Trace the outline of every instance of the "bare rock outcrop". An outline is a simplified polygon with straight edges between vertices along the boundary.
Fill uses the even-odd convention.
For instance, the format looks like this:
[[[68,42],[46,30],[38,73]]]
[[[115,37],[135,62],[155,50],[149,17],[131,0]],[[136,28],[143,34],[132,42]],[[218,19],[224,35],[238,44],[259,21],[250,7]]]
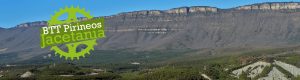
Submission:
[[[152,10],[148,11],[148,14],[151,15],[158,15],[162,14],[162,12],[158,10]]]
[[[276,61],[275,59],[274,63],[279,66],[286,70],[287,71],[289,71],[292,75],[296,76],[295,77],[300,75],[300,68],[297,67],[293,65],[289,64],[279,61]]]
[[[187,7],[183,7],[179,8],[175,8],[168,10],[164,11],[167,13],[178,14],[185,14],[189,12],[189,8]]]
[[[175,8],[168,10],[164,11],[167,13],[178,14],[184,14],[198,12],[217,12],[218,10],[219,9],[214,7],[200,6],[195,6],[191,7],[187,7]]]
[[[273,67],[271,71],[267,74],[268,76],[257,79],[260,80],[290,80],[284,76],[287,76],[281,72],[275,67]]]
[[[195,7],[190,7],[189,12],[217,12],[218,10],[218,8],[213,7],[199,6],[193,6]]]
[[[296,2],[276,2],[272,3],[262,3],[250,5],[242,6],[235,8],[238,10],[276,10],[291,9],[299,9],[300,7],[300,3]]]
[[[36,22],[32,22],[20,24],[15,27],[20,28],[33,27],[38,27],[47,26],[47,22],[45,21],[38,21]]]
[[[27,78],[30,77],[34,75],[32,72],[28,71],[26,72],[19,77],[23,78]]]
[[[244,72],[249,72],[252,73],[248,75],[248,77],[253,78],[262,72],[264,68],[271,65],[271,64],[266,62],[260,61],[255,63],[254,63],[246,66],[242,68],[235,70],[232,72],[236,77],[238,77]]]
[[[129,12],[121,13],[114,16],[137,16],[141,15],[143,16],[147,15],[145,16],[151,15],[149,16],[154,15],[169,14],[181,14],[196,13],[214,12],[217,12],[218,10],[218,8],[205,6],[195,6],[191,7],[183,7],[175,8],[167,10],[145,10],[139,11]]]

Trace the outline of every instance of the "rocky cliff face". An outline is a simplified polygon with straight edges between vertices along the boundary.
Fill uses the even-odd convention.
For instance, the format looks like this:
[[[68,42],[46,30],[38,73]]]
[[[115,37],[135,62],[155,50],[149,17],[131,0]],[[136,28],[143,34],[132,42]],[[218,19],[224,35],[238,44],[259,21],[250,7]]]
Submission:
[[[184,7],[167,10],[148,10],[122,13],[115,15],[105,17],[106,38],[98,40],[98,46],[96,46],[96,50],[111,50],[122,49],[145,50],[154,50],[161,49],[159,50],[174,49],[192,49],[215,48],[249,47],[259,48],[260,47],[280,47],[294,45],[298,45],[300,41],[300,15],[298,11],[292,12],[286,12],[275,10],[270,6],[271,11],[257,10],[259,11],[245,11],[238,8],[229,9],[221,9],[210,7],[205,7],[199,6],[197,7]],[[40,22],[26,23],[19,25],[15,28],[6,29],[0,32],[0,49],[5,49],[5,51],[0,52],[0,61],[10,61],[11,59],[20,60],[25,60],[40,55],[45,54],[50,52],[49,49],[41,49],[39,43],[40,43],[39,28],[46,25],[46,22],[42,21]],[[251,8],[256,5],[258,9],[268,9],[262,6],[280,4],[279,9],[292,9],[292,7],[286,7],[287,5],[293,3],[264,3],[260,4],[249,5],[251,10],[256,8]],[[18,56],[12,58],[9,56]],[[298,4],[297,2],[292,4]]]
[[[16,28],[20,28],[33,27],[40,27],[47,26],[47,22],[45,21],[36,21],[38,22],[33,22],[20,24],[16,26]]]
[[[275,10],[290,9],[299,9],[300,7],[300,3],[296,2],[277,2],[273,3],[264,3],[249,5],[238,7],[235,9],[240,10]]]
[[[200,6],[195,6],[191,7],[185,7],[175,8],[168,10],[147,10],[139,11],[129,12],[121,13],[117,15],[114,16],[123,16],[121,15],[125,16],[123,15],[127,16],[131,16],[146,15],[155,15],[170,14],[181,14],[196,13],[214,12],[217,12],[218,10],[219,9],[214,7]],[[107,17],[111,17],[113,16],[109,16]]]

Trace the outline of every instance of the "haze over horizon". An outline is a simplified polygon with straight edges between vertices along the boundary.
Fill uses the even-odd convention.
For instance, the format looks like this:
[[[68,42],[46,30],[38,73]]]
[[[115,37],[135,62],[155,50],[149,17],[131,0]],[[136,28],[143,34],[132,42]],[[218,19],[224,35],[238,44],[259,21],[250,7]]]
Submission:
[[[216,7],[224,9],[240,6],[245,5],[258,3],[269,2],[299,2],[300,0],[245,0],[241,1],[231,0],[224,0],[220,1],[218,0],[214,1],[208,0],[168,0],[160,1],[161,0],[144,1],[133,0],[121,1],[116,0],[102,1],[85,0],[85,1],[80,0],[72,1],[50,0],[44,0],[38,1],[34,0],[20,1],[19,0],[17,4],[14,3],[17,1],[11,0],[1,0],[0,3],[2,3],[0,9],[6,13],[1,13],[0,18],[0,27],[7,28],[13,27],[19,24],[28,22],[41,21],[46,21],[50,19],[50,15],[53,15],[56,10],[57,12],[60,8],[64,8],[65,6],[69,6],[73,5],[76,6],[80,6],[80,8],[84,8],[92,13],[91,14],[91,15],[96,16],[107,16],[117,14],[122,12],[126,12],[144,10],[165,10],[178,7],[191,6],[207,6]],[[14,4],[14,6],[11,5]]]

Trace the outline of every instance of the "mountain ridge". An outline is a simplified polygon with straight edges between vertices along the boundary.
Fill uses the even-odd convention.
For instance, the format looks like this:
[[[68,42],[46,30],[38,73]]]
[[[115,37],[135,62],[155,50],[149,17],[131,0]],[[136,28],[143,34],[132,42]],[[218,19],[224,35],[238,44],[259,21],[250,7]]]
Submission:
[[[108,16],[98,16],[108,18],[119,16],[131,16],[142,15],[146,15],[157,16],[163,14],[178,14],[197,13],[214,13],[219,11],[228,10],[234,11],[253,10],[279,10],[296,9],[300,9],[300,2],[266,2],[262,3],[257,3],[235,7],[223,9],[215,7],[207,6],[199,6],[181,7],[173,8],[166,10],[142,10],[127,12],[123,12]],[[47,22],[45,21],[36,21],[32,22],[28,22],[16,25],[15,27],[10,27],[13,28],[21,28],[34,26],[38,27],[47,26]]]
[[[220,10],[219,12],[199,13],[194,13],[180,14],[178,10],[186,10],[181,8],[173,10],[168,11],[170,12],[174,11],[176,13],[164,13],[160,15],[144,15],[144,13],[136,12],[124,15],[120,15],[105,17],[105,23],[106,37],[97,41],[100,45],[95,46],[95,50],[115,50],[128,49],[136,51],[168,50],[195,50],[204,49],[227,48],[259,48],[295,46],[300,44],[300,22],[299,24],[300,17],[299,10],[258,10],[253,11],[251,10],[238,10],[233,11],[227,10]],[[49,51],[49,48],[41,49],[40,46],[40,26],[46,24],[45,20],[44,22],[38,22],[34,24],[24,24],[16,28],[0,31],[0,49],[6,49],[0,52],[0,61],[7,62],[16,60],[17,61],[25,60],[51,53],[52,55],[53,51]]]

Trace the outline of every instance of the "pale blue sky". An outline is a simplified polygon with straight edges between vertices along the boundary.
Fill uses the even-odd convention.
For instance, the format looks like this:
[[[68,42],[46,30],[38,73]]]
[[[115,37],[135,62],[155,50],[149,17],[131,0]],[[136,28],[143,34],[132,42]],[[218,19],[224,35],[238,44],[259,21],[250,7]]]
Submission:
[[[56,11],[66,6],[72,6],[70,5],[79,6],[85,8],[91,12],[91,15],[96,16],[106,16],[116,14],[121,12],[125,12],[143,10],[164,10],[172,8],[187,6],[209,6],[221,8],[230,8],[249,4],[265,2],[299,2],[300,0],[0,0],[0,27],[4,27],[7,28],[16,26],[18,24],[27,22],[40,21],[45,20],[43,21],[49,20],[50,16],[54,14],[54,11]]]

